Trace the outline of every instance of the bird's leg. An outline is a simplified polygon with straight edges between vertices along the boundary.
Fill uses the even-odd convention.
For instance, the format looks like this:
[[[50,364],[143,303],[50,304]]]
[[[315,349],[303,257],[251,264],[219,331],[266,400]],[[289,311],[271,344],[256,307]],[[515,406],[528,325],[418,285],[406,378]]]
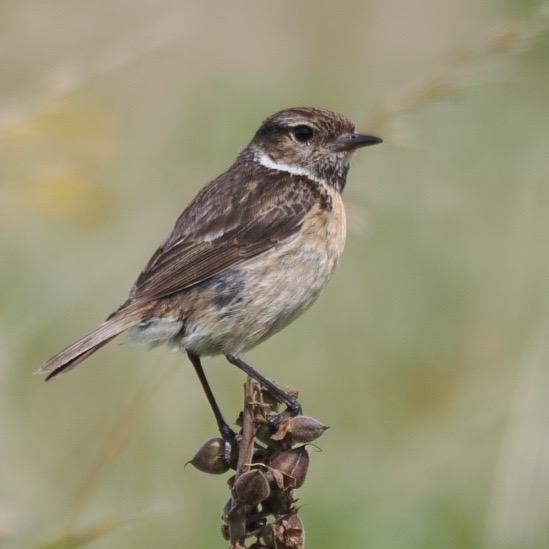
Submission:
[[[270,392],[275,398],[284,403],[288,407],[285,411],[277,415],[271,421],[271,425],[276,429],[281,422],[286,418],[296,416],[302,414],[302,407],[298,400],[288,394],[253,368],[238,357],[234,355],[225,355],[228,361],[232,364],[236,366],[258,382]]]
[[[236,434],[231,428],[225,420],[217,403],[207,379],[201,363],[200,357],[192,352],[188,351],[187,354],[195,370],[215,417],[221,437],[222,437],[226,444],[226,452],[225,459],[228,464],[232,463],[233,450]]]

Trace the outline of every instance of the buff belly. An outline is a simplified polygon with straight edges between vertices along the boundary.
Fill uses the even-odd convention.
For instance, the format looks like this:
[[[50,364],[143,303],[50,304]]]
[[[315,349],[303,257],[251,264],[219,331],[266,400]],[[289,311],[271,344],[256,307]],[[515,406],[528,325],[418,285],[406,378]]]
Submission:
[[[268,252],[226,270],[197,285],[174,296],[168,309],[179,312],[170,319],[164,314],[152,318],[130,330],[131,339],[154,345],[165,343],[175,349],[188,350],[200,355],[217,354],[238,354],[254,346],[285,327],[307,309],[315,301],[334,270],[343,249],[345,238],[345,218],[341,199],[337,195],[331,211],[316,209],[298,236],[273,248]]]

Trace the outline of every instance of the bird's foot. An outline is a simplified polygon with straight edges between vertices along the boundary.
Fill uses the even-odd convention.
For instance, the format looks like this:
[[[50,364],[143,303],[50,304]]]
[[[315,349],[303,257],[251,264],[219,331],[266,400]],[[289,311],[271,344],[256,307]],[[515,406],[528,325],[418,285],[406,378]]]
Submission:
[[[293,399],[288,401],[286,410],[276,415],[269,420],[269,424],[273,432],[277,432],[281,424],[289,418],[298,416],[302,414],[302,407],[297,399]]]

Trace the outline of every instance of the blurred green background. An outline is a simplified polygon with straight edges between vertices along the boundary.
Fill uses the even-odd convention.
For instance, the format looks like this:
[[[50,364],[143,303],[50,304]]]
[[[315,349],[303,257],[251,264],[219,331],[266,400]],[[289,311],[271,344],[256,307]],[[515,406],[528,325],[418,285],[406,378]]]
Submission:
[[[0,5],[0,448],[0,546],[4,547],[199,548],[224,547],[219,520],[228,491],[223,478],[206,476],[183,466],[204,440],[215,435],[215,426],[193,372],[183,356],[126,345],[123,338],[99,352],[82,367],[52,385],[30,374],[43,360],[90,329],[123,300],[136,275],[196,191],[230,164],[264,117],[286,106],[317,105],[347,113],[361,128],[382,134],[386,144],[359,153],[344,194],[349,214],[348,247],[336,275],[316,305],[293,326],[248,354],[249,361],[270,377],[299,388],[306,412],[330,424],[300,496],[310,548],[437,549],[539,549],[549,547],[549,154],[549,3],[536,1],[406,0],[263,2],[4,0]],[[207,360],[207,370],[229,418],[241,408],[243,375],[218,358]]]

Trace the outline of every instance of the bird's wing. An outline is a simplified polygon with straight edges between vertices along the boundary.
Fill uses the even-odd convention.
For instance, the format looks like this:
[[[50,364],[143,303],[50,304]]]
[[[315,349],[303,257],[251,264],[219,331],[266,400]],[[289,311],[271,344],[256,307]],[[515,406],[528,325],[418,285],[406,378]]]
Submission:
[[[315,183],[303,177],[270,170],[263,173],[253,170],[243,182],[240,174],[232,177],[230,171],[201,191],[178,220],[171,235],[152,257],[134,285],[130,294],[130,299],[145,302],[170,295],[203,281],[225,269],[265,252],[281,242],[298,234],[307,215],[320,200],[319,191]]]

